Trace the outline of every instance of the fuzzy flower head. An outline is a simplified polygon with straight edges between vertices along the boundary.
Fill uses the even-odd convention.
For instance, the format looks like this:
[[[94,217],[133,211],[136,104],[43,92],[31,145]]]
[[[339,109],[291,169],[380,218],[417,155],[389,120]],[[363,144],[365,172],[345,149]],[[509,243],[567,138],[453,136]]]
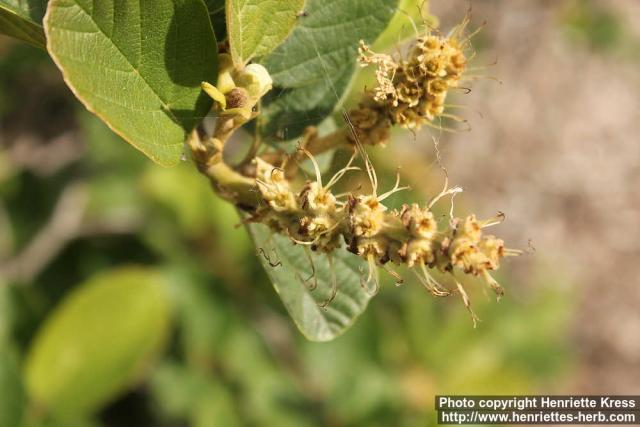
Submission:
[[[374,196],[360,196],[356,197],[352,197],[349,203],[350,210],[349,215],[350,225],[355,236],[371,237],[376,235],[382,228],[384,223],[384,214],[386,209]]]
[[[465,51],[469,45],[470,36],[463,37],[462,34],[469,21],[466,19],[447,36],[430,31],[416,39],[405,58],[395,58],[388,54],[374,52],[361,40],[359,48],[359,62],[361,66],[376,66],[376,86],[364,94],[359,106],[349,113],[358,134],[363,143],[384,143],[389,135],[382,130],[395,125],[410,129],[418,129],[425,125],[430,125],[438,117],[454,117],[445,112],[445,101],[450,90],[457,87],[463,80],[468,61]]]
[[[296,209],[297,205],[295,194],[291,191],[289,183],[285,178],[283,171],[258,158],[255,159],[256,171],[256,183],[263,199],[272,209],[278,212],[290,211]]]

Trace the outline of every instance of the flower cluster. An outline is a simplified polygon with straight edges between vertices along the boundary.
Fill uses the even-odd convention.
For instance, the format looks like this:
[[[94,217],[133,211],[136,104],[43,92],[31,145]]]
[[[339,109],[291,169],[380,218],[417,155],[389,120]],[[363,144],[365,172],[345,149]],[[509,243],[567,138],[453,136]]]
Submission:
[[[450,275],[460,292],[464,292],[456,276],[461,273],[482,277],[498,295],[502,295],[502,289],[489,273],[499,268],[501,257],[520,254],[517,250],[506,249],[502,240],[483,233],[483,229],[499,223],[501,217],[479,222],[473,214],[463,219],[453,218],[441,230],[431,209],[433,203],[443,195],[455,193],[457,189],[445,190],[426,207],[421,207],[416,204],[403,206],[400,210],[389,210],[382,202],[389,195],[401,189],[398,184],[390,191],[379,196],[375,194],[361,195],[348,194],[343,197],[336,197],[330,189],[347,171],[355,169],[350,162],[324,185],[320,173],[316,172],[316,180],[304,184],[300,190],[294,190],[281,169],[258,158],[255,159],[256,181],[261,199],[253,213],[250,221],[266,224],[274,231],[288,236],[293,243],[307,246],[312,249],[330,254],[344,242],[348,250],[368,261],[370,270],[367,282],[372,282],[374,293],[378,288],[376,267],[381,266],[400,280],[397,274],[388,269],[388,263],[407,266],[415,272],[424,286],[434,295],[445,296],[454,292],[437,282],[429,271],[434,269]]]
[[[365,92],[358,106],[349,112],[350,119],[361,142],[365,144],[375,144],[387,142],[390,126],[397,125],[410,129],[418,129],[424,125],[431,125],[436,117],[453,117],[445,113],[445,100],[450,89],[458,87],[466,67],[468,60],[464,52],[469,42],[469,37],[464,38],[460,36],[468,22],[466,20],[448,36],[444,37],[430,32],[418,38],[410,49],[406,58],[396,60],[391,55],[375,53],[361,40],[359,50],[359,61],[362,66],[375,65],[377,85],[371,90]]]
[[[444,196],[457,194],[462,189],[445,187],[427,206],[405,205],[399,210],[388,209],[383,203],[390,195],[406,188],[399,186],[400,176],[390,191],[378,195],[377,176],[363,145],[383,143],[388,139],[390,128],[395,125],[413,129],[430,124],[436,117],[453,117],[445,112],[445,100],[449,89],[459,86],[468,61],[464,53],[470,37],[461,38],[468,19],[446,37],[430,33],[418,38],[410,49],[406,58],[396,60],[389,55],[374,53],[361,41],[359,62],[363,65],[376,65],[377,87],[365,92],[358,107],[344,114],[349,129],[334,132],[325,138],[318,138],[314,128],[308,128],[296,155],[289,158],[267,151],[259,155],[258,144],[252,145],[245,160],[235,168],[226,164],[223,157],[224,146],[234,131],[258,114],[257,103],[271,87],[272,81],[266,69],[254,63],[237,69],[227,54],[220,55],[220,73],[215,86],[205,82],[201,87],[216,101],[215,108],[219,114],[213,134],[203,140],[195,130],[187,142],[200,171],[210,178],[217,193],[250,215],[246,221],[265,224],[274,232],[287,236],[292,242],[305,248],[315,276],[315,269],[309,249],[326,254],[331,265],[333,252],[345,244],[347,250],[367,261],[369,267],[368,274],[363,273],[362,286],[373,294],[378,290],[378,267],[384,269],[401,284],[403,278],[389,267],[405,265],[434,296],[461,295],[469,311],[469,300],[460,280],[464,274],[480,277],[501,297],[503,290],[490,273],[499,268],[501,259],[506,256],[519,255],[520,251],[505,248],[503,240],[484,233],[484,229],[500,223],[501,216],[481,222],[473,215],[463,218],[450,217],[448,221],[438,221],[431,208]],[[337,146],[357,148],[348,163],[325,183],[313,154]],[[352,164],[358,154],[362,158],[371,186],[371,193],[335,195],[331,189],[348,172],[361,169]],[[299,186],[294,183],[298,162],[306,156],[314,166],[316,178]],[[325,306],[336,296],[338,284],[334,274],[330,297],[320,305]],[[439,283],[433,275],[435,271],[448,278],[449,287]]]

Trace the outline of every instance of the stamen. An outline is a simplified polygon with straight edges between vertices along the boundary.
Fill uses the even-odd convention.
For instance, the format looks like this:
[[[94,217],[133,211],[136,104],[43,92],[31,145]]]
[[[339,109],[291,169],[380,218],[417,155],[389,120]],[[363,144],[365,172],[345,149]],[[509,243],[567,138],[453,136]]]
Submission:
[[[282,263],[278,258],[278,260],[274,262],[269,256],[264,249],[265,248],[259,247],[261,248],[258,248],[259,253],[263,256],[270,266],[274,268],[282,265]],[[274,248],[273,252],[276,257],[277,257],[277,255]]]
[[[468,11],[461,23],[452,28],[446,38],[451,39],[456,38],[462,34],[462,33],[469,24],[471,21],[470,15],[470,11]],[[477,29],[476,32],[478,31]]]
[[[271,171],[270,174],[270,178],[273,180],[274,173],[279,172],[281,172],[284,176],[285,171],[284,169],[274,166],[273,166]]]
[[[434,279],[428,271],[424,261],[421,261],[419,265],[424,276],[427,281],[431,286],[433,291],[432,292],[436,296],[447,296],[451,295],[451,292],[438,282]]]
[[[462,285],[459,281],[455,280],[456,285],[459,293],[460,293],[463,300],[463,302],[466,308],[469,312],[471,316],[474,328],[476,328],[477,324],[480,320],[476,315],[472,309],[471,306],[470,300],[466,292],[466,291]]]
[[[321,174],[319,166],[316,160],[312,154],[307,150],[301,147],[296,148],[302,152],[309,158],[312,163],[315,172],[317,184],[321,188],[323,187]]]
[[[477,224],[482,228],[487,228],[492,226],[497,225],[503,222],[505,218],[505,214],[501,212],[499,212],[492,218],[490,218],[484,221],[481,221]]]
[[[523,254],[524,252],[524,251],[516,249],[512,249],[506,248],[504,250],[504,256],[519,256]]]
[[[359,269],[361,274],[360,283],[361,287],[371,296],[375,296],[379,291],[380,287],[379,283],[374,255],[371,253],[367,256],[368,266],[368,274],[365,280],[363,269]],[[373,289],[371,289],[370,284],[373,283]]]
[[[397,192],[409,189],[411,188],[409,186],[399,187],[400,179],[400,174],[398,170],[396,176],[396,181],[394,187],[389,191],[385,193],[378,197],[377,198],[378,201],[381,202],[388,197]]]
[[[318,281],[317,283],[317,278],[315,266],[312,256],[308,247],[304,245],[304,249],[305,255],[306,255],[310,265],[311,269],[311,274],[309,278],[308,278],[304,281],[305,285],[311,291],[315,290],[317,287]],[[313,283],[311,286],[307,286],[307,282],[312,278],[313,278]]]
[[[362,189],[362,185],[360,183],[353,191],[341,193],[334,195],[334,196],[336,199],[349,196],[353,196],[354,193],[361,190]]]
[[[450,90],[454,90],[463,91],[464,94],[470,94],[472,91],[472,89],[467,87],[451,87]]]
[[[462,188],[458,186],[454,186],[456,187],[449,188],[442,191],[432,199],[428,205],[428,209],[430,209],[443,197],[450,194],[456,195],[454,194],[463,192]],[[448,177],[445,181],[445,185],[446,185],[448,181]]]
[[[442,117],[450,119],[460,123],[468,123],[468,120],[462,118],[456,115],[448,113],[442,113],[438,115],[440,116],[438,117]]]
[[[501,80],[496,77],[492,76],[474,75],[466,75],[465,73],[464,78],[459,79],[461,82],[465,82],[465,81],[469,82],[481,80],[491,80],[496,82],[501,85],[504,83]]]
[[[439,292],[429,283],[427,279],[418,273],[415,269],[411,269],[411,270],[418,280],[432,296],[436,297],[440,297],[449,296],[443,294]]]
[[[310,246],[314,245],[317,241],[317,239],[315,239],[312,241],[303,241],[296,239],[290,235],[287,236],[294,242],[294,243],[305,246]]]
[[[502,296],[504,296],[504,290],[500,284],[491,276],[487,270],[483,270],[482,273],[485,280],[493,290],[497,296],[498,301]]]
[[[459,193],[453,193],[451,196],[451,202],[450,206],[449,215],[450,221],[453,221],[454,219],[454,197]]]
[[[449,127],[443,126],[441,124],[437,124],[427,121],[423,123],[425,125],[432,128],[439,130],[437,131],[446,132],[457,133],[464,132],[468,132],[472,129],[471,128],[468,122],[463,122],[466,126],[465,128],[461,130]]]
[[[463,47],[470,42],[472,38],[484,29],[484,28],[487,24],[486,20],[475,30],[459,41],[461,47]],[[471,21],[466,19],[466,23],[464,20],[463,22],[465,26]]]
[[[337,280],[333,263],[333,258],[331,254],[326,254],[329,265],[329,269],[331,276],[331,292],[329,298],[323,302],[317,305],[320,307],[325,309],[335,298],[337,294]]]
[[[400,8],[396,8],[396,11],[401,13],[405,15],[409,20],[413,28],[415,33],[415,37],[417,38],[421,37],[417,26],[413,18],[410,13],[407,12]],[[416,6],[419,10],[420,16],[422,16],[422,11],[419,4],[418,6],[416,3]]]
[[[382,265],[382,268],[395,279],[396,283],[396,286],[401,286],[404,282],[403,278],[396,272],[392,270],[386,265]]]
[[[362,170],[358,167],[352,166],[351,165],[358,153],[354,151],[353,155],[351,157],[346,166],[336,173],[330,180],[324,188],[326,190],[328,190],[340,180],[348,171],[355,170]]]
[[[377,194],[378,182],[377,176],[374,169],[369,157],[364,147],[360,141],[354,126],[347,112],[343,110],[343,117],[348,126],[353,137],[357,148],[365,164],[365,168],[367,172],[372,188],[372,192],[375,198]]]

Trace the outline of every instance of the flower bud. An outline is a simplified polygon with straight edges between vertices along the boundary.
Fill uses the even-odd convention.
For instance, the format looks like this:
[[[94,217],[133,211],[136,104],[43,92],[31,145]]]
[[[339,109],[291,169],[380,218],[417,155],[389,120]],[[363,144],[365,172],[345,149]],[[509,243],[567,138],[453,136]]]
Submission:
[[[273,82],[271,77],[265,67],[259,64],[251,64],[246,66],[243,71],[239,72],[235,80],[237,85],[246,89],[250,97],[256,99],[256,101],[263,96],[272,88]]]

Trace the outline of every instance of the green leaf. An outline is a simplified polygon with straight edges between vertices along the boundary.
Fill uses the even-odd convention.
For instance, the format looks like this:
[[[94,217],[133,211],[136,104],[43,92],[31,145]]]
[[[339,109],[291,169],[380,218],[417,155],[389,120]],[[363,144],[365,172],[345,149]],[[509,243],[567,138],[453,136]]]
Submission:
[[[342,248],[333,253],[333,267],[338,286],[337,297],[325,308],[321,308],[318,304],[326,301],[331,292],[332,275],[327,255],[311,253],[317,279],[317,288],[311,291],[308,286],[314,281],[303,282],[312,275],[312,269],[303,247],[293,244],[288,238],[271,233],[265,225],[253,224],[248,227],[256,246],[260,252],[261,261],[276,290],[293,320],[304,336],[313,341],[329,341],[337,337],[347,330],[367,306],[370,296],[360,285],[361,274],[360,270],[367,265],[358,257]],[[274,267],[269,263],[282,264]]]
[[[285,134],[288,139],[297,137],[306,126],[319,123],[336,108],[349,84],[356,69],[357,51],[359,39],[371,44],[385,28],[396,10],[398,0],[308,0],[305,8],[306,14],[298,19],[298,24],[289,38],[262,61],[274,80],[274,89],[262,105],[261,132],[268,136]]]
[[[151,381],[151,393],[159,408],[167,417],[175,419],[191,419],[189,425],[193,427],[214,427],[218,426],[231,427],[240,426],[241,424],[234,406],[235,402],[234,397],[219,378],[215,378],[173,362],[166,362],[155,371]]]
[[[50,0],[45,23],[48,50],[62,72],[67,84],[88,109],[96,114],[117,133],[156,162],[168,166],[178,163],[186,134],[210,111],[211,99],[200,91],[200,82],[214,80],[217,73],[217,46],[206,7],[201,0],[103,0],[96,2],[89,0]]]
[[[0,397],[0,427],[13,427],[20,426],[24,411],[25,405],[25,398],[18,365],[14,352],[5,345],[0,347]]]
[[[46,44],[44,32],[42,25],[42,19],[46,8],[47,0],[0,0],[0,34],[3,34],[14,37],[44,49]]]
[[[305,0],[226,0],[226,17],[230,48],[234,64],[245,64],[253,58],[262,56],[269,53],[285,40],[295,25],[298,14],[302,12]]]
[[[132,385],[163,346],[168,332],[170,313],[169,298],[162,276],[155,270],[130,267],[111,271],[96,276],[73,292],[57,307],[38,332],[29,352],[26,365],[26,384],[29,397],[61,419],[76,419],[95,411]]]

